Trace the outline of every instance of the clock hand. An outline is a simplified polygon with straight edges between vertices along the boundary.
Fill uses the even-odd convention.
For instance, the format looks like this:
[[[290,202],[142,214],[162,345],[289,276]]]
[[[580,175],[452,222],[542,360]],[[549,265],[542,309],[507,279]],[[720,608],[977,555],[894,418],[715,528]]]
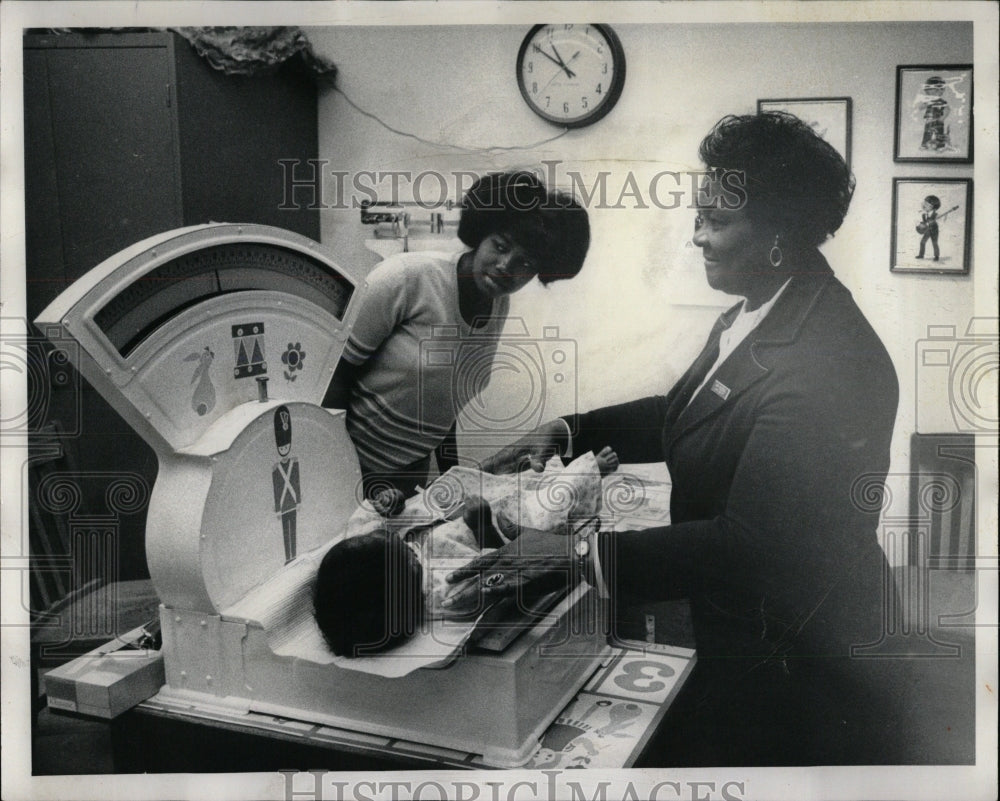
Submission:
[[[554,58],[549,54],[540,48],[540,46],[534,43],[533,48],[534,50],[544,56],[551,61],[556,64],[561,68],[565,69],[565,65],[561,61]]]
[[[546,82],[541,91],[547,89],[554,79],[560,75],[558,71],[553,74],[551,78]],[[581,51],[576,51],[567,63],[570,63],[578,57]],[[562,69],[566,70],[570,77],[575,77],[575,74],[564,65],[563,65]],[[551,59],[554,63],[558,63],[542,51],[539,51]]]
[[[541,90],[543,93],[554,80],[555,78],[560,76],[560,72],[557,70],[543,86]]]
[[[563,60],[556,47],[555,44],[552,44],[553,51],[558,59],[559,59],[558,63],[566,73],[569,78],[573,78],[576,77],[574,72],[568,68]]]
[[[574,54],[563,66],[563,68],[566,72],[569,77],[572,78],[576,77],[576,73],[569,69],[568,64],[570,64],[579,56],[581,51],[577,50]]]
[[[548,79],[542,87],[540,91],[544,92],[555,79],[559,77],[562,73],[557,69],[556,71],[552,73],[552,77]],[[576,73],[573,73],[574,78]]]

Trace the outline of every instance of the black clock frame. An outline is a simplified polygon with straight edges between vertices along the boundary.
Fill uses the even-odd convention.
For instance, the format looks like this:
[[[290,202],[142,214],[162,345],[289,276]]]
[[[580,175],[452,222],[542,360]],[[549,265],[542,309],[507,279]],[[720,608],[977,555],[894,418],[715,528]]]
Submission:
[[[586,127],[604,118],[617,103],[623,91],[626,71],[626,61],[624,49],[618,36],[609,25],[603,24],[587,23],[600,32],[608,43],[615,66],[614,76],[603,101],[593,112],[576,120],[568,121],[546,114],[532,101],[525,84],[522,68],[523,59],[530,43],[538,31],[556,23],[534,25],[523,40],[518,52],[516,63],[518,86],[522,96],[529,108],[540,117],[548,122],[563,128],[571,129]]]

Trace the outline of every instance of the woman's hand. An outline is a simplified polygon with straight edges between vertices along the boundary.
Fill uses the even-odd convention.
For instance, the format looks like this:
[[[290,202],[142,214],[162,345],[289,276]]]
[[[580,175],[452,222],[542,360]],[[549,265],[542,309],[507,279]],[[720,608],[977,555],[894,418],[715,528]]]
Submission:
[[[556,419],[540,426],[530,433],[502,449],[484,461],[481,468],[485,472],[499,474],[519,472],[529,467],[538,472],[543,471],[546,462],[554,455],[560,455],[566,451],[569,438],[568,427],[562,419]]]
[[[563,533],[550,533],[527,528],[520,528],[518,537],[496,551],[482,556],[450,574],[446,580],[453,588],[443,602],[443,608],[482,609],[505,597],[536,599],[545,594],[560,589],[568,590],[580,580],[575,567],[574,538]]]

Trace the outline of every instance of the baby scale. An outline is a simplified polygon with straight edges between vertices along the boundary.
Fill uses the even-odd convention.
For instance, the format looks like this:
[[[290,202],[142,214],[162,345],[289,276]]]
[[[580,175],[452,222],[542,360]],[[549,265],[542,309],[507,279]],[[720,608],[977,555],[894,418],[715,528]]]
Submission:
[[[499,653],[468,648],[448,664],[392,679],[348,669],[288,651],[288,644],[311,607],[311,577],[317,560],[357,506],[360,469],[340,411],[319,406],[358,313],[366,285],[359,274],[336,265],[319,244],[289,231],[257,225],[213,224],[175,230],[144,240],[101,263],[60,295],[35,321],[43,333],[156,452],[159,468],[148,511],[146,549],[149,571],[159,598],[165,683],[156,696],[212,715],[214,710],[263,713],[482,754],[485,762],[503,767],[524,764],[537,747],[539,737],[609,653],[594,595],[581,587]]]

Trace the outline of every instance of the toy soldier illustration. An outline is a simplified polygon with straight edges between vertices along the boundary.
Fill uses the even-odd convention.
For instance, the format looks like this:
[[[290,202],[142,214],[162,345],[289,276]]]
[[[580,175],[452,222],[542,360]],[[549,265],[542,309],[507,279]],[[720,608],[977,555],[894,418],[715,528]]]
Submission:
[[[275,505],[275,511],[281,519],[284,542],[285,565],[292,561],[296,554],[296,512],[301,499],[298,457],[289,456],[291,448],[291,428],[290,413],[286,406],[280,406],[274,412],[274,427],[276,447],[281,458],[274,466],[272,471]]]

